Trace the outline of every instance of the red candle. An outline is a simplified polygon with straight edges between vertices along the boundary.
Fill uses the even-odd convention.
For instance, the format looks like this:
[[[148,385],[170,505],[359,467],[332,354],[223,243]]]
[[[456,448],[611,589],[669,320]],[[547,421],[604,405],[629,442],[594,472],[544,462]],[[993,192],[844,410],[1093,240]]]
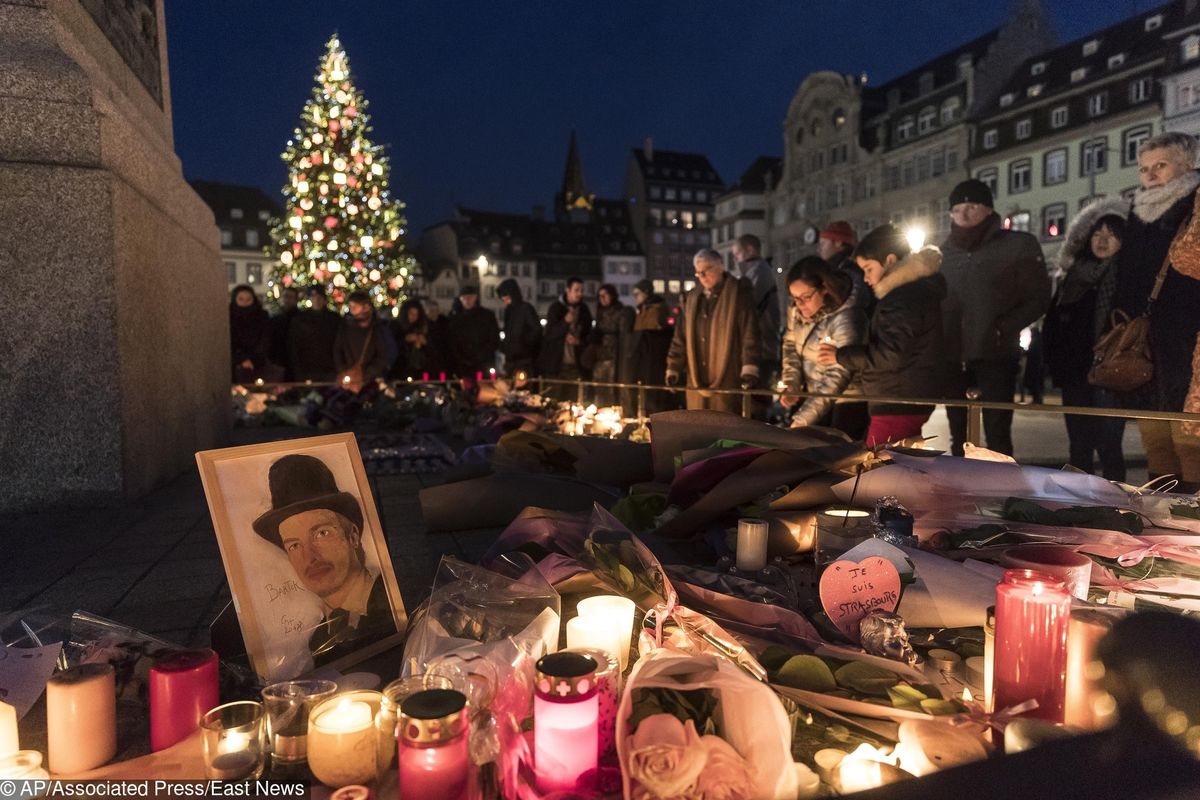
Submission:
[[[422,373],[422,381],[424,382],[428,382],[429,380],[429,371],[428,373],[427,371]]]
[[[483,375],[482,371],[477,371],[476,378],[477,381],[481,381],[483,376]]]
[[[398,740],[398,779],[401,796],[407,798],[439,798],[443,800],[468,800],[472,787],[470,757],[468,748],[469,728],[465,696],[457,691],[445,689],[430,689],[415,693],[402,702]]]
[[[445,382],[446,380],[446,373],[444,372],[439,372],[439,381],[441,382]]]
[[[537,786],[542,792],[577,791],[582,778],[597,769],[599,746],[599,698],[595,673],[599,666],[593,658],[576,651],[562,651],[542,657],[536,664],[537,676],[534,701],[534,755]]]
[[[198,728],[200,721],[206,712],[219,705],[218,664],[217,653],[208,649],[175,652],[157,659],[151,668],[149,686],[150,720],[150,738],[151,750],[156,752],[167,748],[186,738]]]
[[[1038,707],[1025,715],[1058,723],[1064,720],[1068,632],[1070,617],[1071,599],[1062,580],[1031,570],[1006,570],[1003,579],[997,587],[994,681],[994,708],[999,712],[1030,700],[1037,700]]]

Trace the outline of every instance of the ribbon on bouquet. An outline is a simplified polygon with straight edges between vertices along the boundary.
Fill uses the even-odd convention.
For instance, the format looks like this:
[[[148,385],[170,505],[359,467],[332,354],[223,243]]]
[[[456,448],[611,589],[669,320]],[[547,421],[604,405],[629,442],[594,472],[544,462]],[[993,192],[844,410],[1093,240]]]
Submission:
[[[990,727],[1002,733],[1006,725],[1013,721],[1015,717],[1037,708],[1039,704],[1036,699],[1031,699],[996,712],[987,712],[983,704],[978,701],[961,701],[967,708],[966,712],[956,715],[954,724],[962,726],[973,722],[986,728]]]
[[[1153,544],[1137,547],[1121,555],[1117,559],[1117,563],[1123,567],[1132,567],[1141,563],[1144,559],[1148,557],[1152,558],[1165,555],[1160,549],[1160,543],[1153,543]]]

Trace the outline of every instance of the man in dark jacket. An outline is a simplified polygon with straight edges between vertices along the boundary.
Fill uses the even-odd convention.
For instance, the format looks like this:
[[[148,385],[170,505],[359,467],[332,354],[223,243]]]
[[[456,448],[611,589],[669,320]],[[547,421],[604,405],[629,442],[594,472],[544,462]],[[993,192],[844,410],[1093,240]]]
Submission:
[[[678,384],[686,375],[687,409],[707,409],[738,413],[742,408],[741,397],[736,394],[715,394],[708,390],[752,388],[759,378],[759,348],[761,340],[752,287],[745,281],[727,274],[720,253],[710,249],[702,249],[692,258],[698,285],[686,294],[667,357],[666,381],[670,385]]]
[[[290,328],[299,312],[299,293],[295,287],[287,287],[282,290],[280,297],[280,310],[271,319],[271,336],[269,356],[272,362],[283,369],[284,381],[295,380],[293,366],[290,359],[289,344]]]
[[[961,401],[969,390],[978,390],[983,401],[1013,402],[1021,352],[1019,341],[1021,331],[1043,316],[1050,304],[1051,284],[1038,240],[1028,233],[1006,230],[993,208],[992,192],[983,182],[972,179],[959,183],[950,194],[951,232],[942,248],[944,258],[941,269],[949,290],[943,308],[948,396]],[[1012,412],[995,410],[983,412],[987,448],[1009,455],[1013,453],[1011,432]],[[954,455],[962,455],[967,431],[966,408],[947,407]]]
[[[449,334],[450,350],[457,374],[464,378],[474,378],[481,373],[486,377],[490,369],[494,368],[496,352],[500,344],[499,330],[495,314],[478,303],[478,289],[474,286],[464,286],[460,291],[459,301],[462,307],[451,315],[449,323]]]
[[[539,374],[546,377],[574,380],[585,376],[579,360],[592,332],[593,319],[590,310],[583,302],[583,280],[577,277],[571,277],[567,280],[564,294],[548,307],[543,341],[538,358]]]
[[[1196,167],[1200,146],[1192,136],[1172,131],[1143,141],[1139,147],[1139,176],[1141,185],[1136,191],[1117,262],[1115,306],[1135,318],[1146,310],[1150,295],[1174,241],[1193,212],[1200,180]],[[1192,376],[1192,360],[1200,327],[1200,280],[1171,263],[1150,316],[1150,346],[1154,376],[1147,386],[1120,396],[1124,408],[1182,412]],[[1151,476],[1174,474],[1184,483],[1177,491],[1195,492],[1200,485],[1200,447],[1192,437],[1186,435],[1180,422],[1138,420]]]
[[[858,240],[856,232],[848,221],[838,220],[830,223],[820,232],[817,249],[818,256],[831,266],[837,269],[850,278],[852,285],[852,295],[855,299],[855,305],[863,310],[869,317],[875,301],[875,296],[864,283],[864,274],[852,255]]]
[[[321,285],[310,287],[307,294],[312,308],[299,312],[289,327],[288,342],[288,353],[295,380],[300,381],[329,382],[334,380],[337,371],[334,361],[334,347],[341,321],[337,313],[328,308],[326,293]]]
[[[391,335],[386,326],[377,318],[373,301],[365,291],[355,291],[350,294],[347,301],[348,313],[343,319],[334,346],[334,361],[339,380],[348,390],[357,392],[386,375],[397,351]]]
[[[780,344],[783,331],[783,314],[775,268],[760,255],[761,243],[758,237],[751,234],[744,234],[736,239],[732,249],[737,269],[736,276],[750,283],[753,290],[753,297],[760,330],[760,375],[764,382],[771,382],[780,369]]]
[[[519,284],[509,277],[500,283],[497,293],[504,305],[503,314],[504,335],[500,349],[505,358],[505,370],[508,375],[513,376],[523,372],[528,378],[534,374],[535,363],[542,337],[540,320],[534,307],[523,299]]]

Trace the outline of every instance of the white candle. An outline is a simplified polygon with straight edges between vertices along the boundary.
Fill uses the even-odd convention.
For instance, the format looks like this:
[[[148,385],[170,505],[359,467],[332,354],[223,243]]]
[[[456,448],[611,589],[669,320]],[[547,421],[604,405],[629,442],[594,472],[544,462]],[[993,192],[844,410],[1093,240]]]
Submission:
[[[601,595],[584,599],[578,602],[578,613],[580,617],[601,619],[612,629],[617,638],[617,648],[616,653],[622,673],[627,668],[633,632],[636,604],[628,598],[617,595]]]
[[[379,751],[377,731],[371,706],[366,702],[345,696],[329,699],[315,709],[310,721],[307,744],[309,766],[315,777],[328,786],[334,787],[371,782],[377,778]]]
[[[13,706],[0,700],[0,757],[20,750],[16,712]]]
[[[753,519],[741,519],[738,523],[738,527],[736,547],[736,567],[741,571],[756,572],[763,569],[767,562],[767,551],[768,525],[766,521]]]
[[[599,616],[577,616],[566,623],[567,648],[572,649],[596,649],[612,655],[619,660],[623,642],[627,640],[615,629],[607,618]]]
[[[116,697],[114,668],[107,664],[84,664],[54,675],[49,681],[46,690],[48,755],[49,771],[55,773],[72,773],[83,772],[105,764],[116,754]]]

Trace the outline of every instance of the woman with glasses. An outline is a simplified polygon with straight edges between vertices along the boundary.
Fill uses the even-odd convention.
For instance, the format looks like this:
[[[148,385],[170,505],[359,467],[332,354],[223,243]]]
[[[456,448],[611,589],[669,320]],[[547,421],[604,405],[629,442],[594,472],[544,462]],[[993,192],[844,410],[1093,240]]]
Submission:
[[[863,392],[868,396],[917,399],[941,397],[943,379],[943,335],[941,305],[947,293],[946,282],[940,271],[942,256],[940,249],[929,245],[913,253],[902,230],[889,223],[874,230],[857,245],[855,258],[877,299],[865,343],[839,347],[832,343],[821,343],[817,361],[826,366],[837,364],[861,376]],[[932,413],[933,406],[871,401],[867,445],[871,447],[921,436],[922,426]]]
[[[787,274],[787,286],[792,302],[783,339],[782,382],[786,387],[779,400],[786,409],[799,403],[799,397],[789,393],[799,390],[816,394],[850,397],[862,394],[850,369],[837,363],[823,364],[818,361],[821,343],[828,343],[840,348],[865,342],[868,320],[855,291],[850,276],[816,256],[808,256],[795,263]],[[793,413],[791,423],[793,428],[811,425],[821,425],[836,428],[858,441],[865,436],[868,423],[866,403],[829,397],[808,397]]]

